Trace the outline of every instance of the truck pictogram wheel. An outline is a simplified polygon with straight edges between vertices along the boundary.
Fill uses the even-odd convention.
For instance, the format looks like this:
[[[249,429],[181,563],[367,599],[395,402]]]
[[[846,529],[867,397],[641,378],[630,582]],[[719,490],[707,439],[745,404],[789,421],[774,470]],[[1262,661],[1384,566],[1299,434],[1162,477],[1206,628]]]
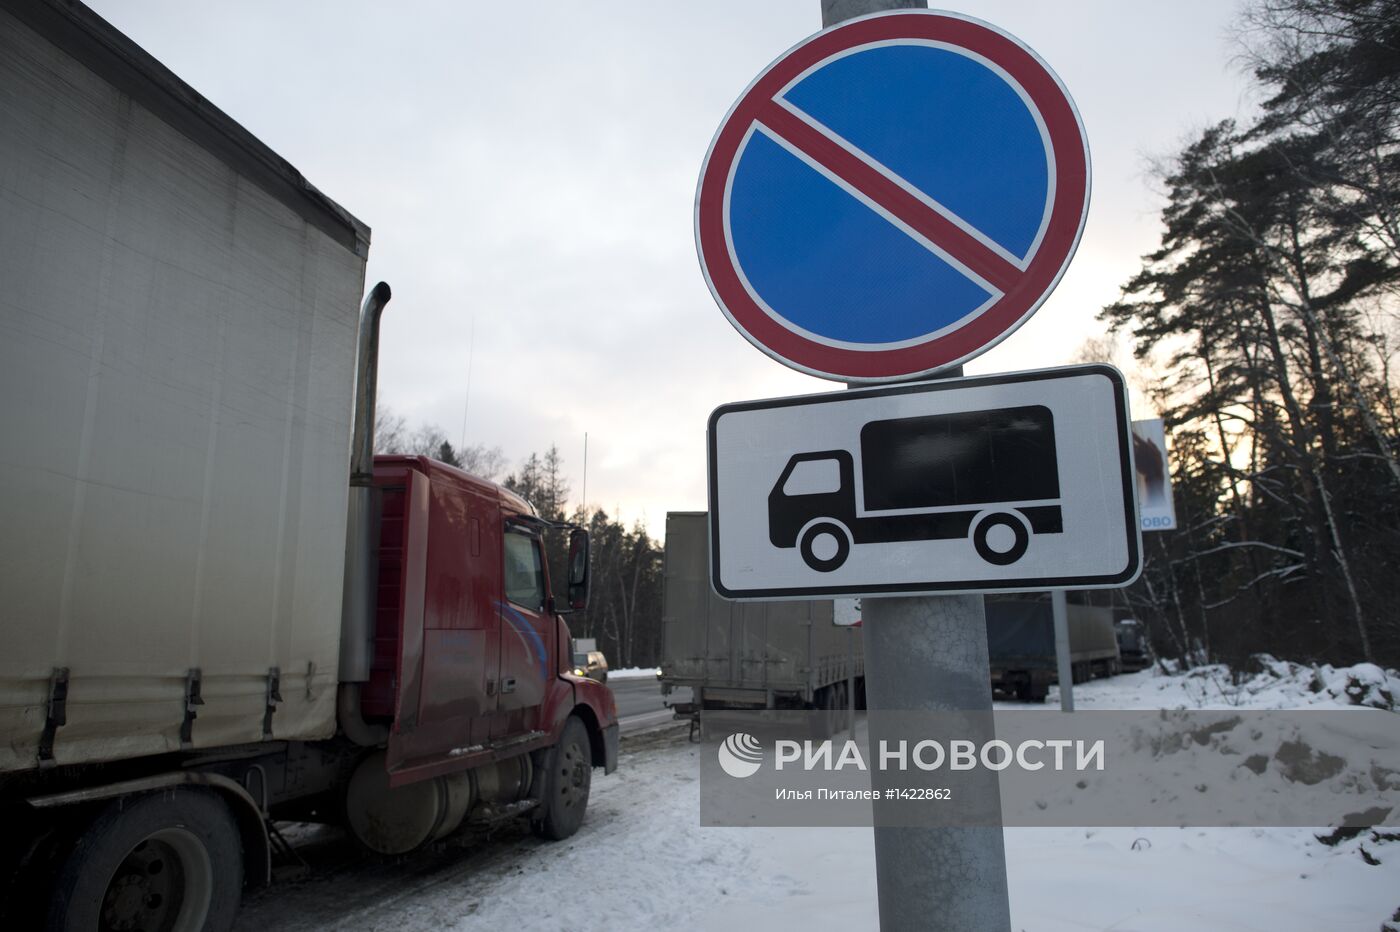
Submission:
[[[1024,521],[1009,513],[992,513],[983,518],[975,525],[972,536],[973,543],[979,555],[988,562],[1000,566],[1010,565],[1020,559],[1028,551],[1030,532]],[[1010,539],[1004,532],[993,537],[993,531],[996,527],[1010,530]]]
[[[819,572],[830,572],[836,570],[846,561],[851,549],[851,541],[849,533],[842,525],[834,521],[822,520],[809,525],[800,536],[799,549],[805,563],[812,569]]]

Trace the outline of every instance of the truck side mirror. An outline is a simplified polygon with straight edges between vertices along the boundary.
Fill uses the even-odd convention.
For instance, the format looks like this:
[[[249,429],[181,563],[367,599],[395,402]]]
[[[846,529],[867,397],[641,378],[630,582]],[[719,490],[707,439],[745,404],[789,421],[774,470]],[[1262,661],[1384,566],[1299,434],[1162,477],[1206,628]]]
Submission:
[[[586,609],[588,603],[590,579],[589,564],[590,541],[588,531],[581,528],[575,528],[570,532],[569,543],[567,595],[570,611],[580,611]]]

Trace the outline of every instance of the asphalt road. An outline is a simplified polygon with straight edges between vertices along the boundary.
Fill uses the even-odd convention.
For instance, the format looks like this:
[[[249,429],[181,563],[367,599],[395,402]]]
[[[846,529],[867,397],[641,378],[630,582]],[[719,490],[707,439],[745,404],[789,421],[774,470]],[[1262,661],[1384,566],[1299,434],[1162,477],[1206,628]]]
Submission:
[[[655,677],[639,678],[611,678],[607,684],[612,688],[617,703],[619,719],[624,732],[654,725],[670,720],[672,713],[665,707],[658,682]],[[690,700],[689,689],[675,691],[669,698],[673,702]]]

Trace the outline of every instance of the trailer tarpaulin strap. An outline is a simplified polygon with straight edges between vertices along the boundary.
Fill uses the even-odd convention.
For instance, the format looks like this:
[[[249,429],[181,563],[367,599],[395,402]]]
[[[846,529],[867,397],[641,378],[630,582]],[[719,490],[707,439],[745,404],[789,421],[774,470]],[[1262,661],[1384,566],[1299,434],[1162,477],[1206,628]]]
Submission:
[[[69,671],[68,667],[54,668],[49,684],[45,725],[42,732],[38,749],[38,761],[41,768],[54,765],[53,750],[57,729],[66,724],[66,702],[68,693]]]
[[[264,716],[263,720],[262,733],[264,737],[272,737],[272,718],[276,711],[277,704],[284,701],[280,693],[280,669],[276,667],[270,667],[267,676],[267,685]]]
[[[193,723],[197,715],[196,707],[204,704],[201,694],[202,674],[200,668],[193,668],[188,671],[185,688],[185,712],[180,731],[181,747],[187,749],[192,747],[192,731]]]

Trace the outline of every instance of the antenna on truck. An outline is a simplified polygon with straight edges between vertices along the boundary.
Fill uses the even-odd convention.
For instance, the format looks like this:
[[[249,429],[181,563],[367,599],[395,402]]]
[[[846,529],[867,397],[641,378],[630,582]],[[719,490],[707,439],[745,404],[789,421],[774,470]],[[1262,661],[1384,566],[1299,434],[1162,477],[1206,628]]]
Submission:
[[[459,440],[458,450],[459,456],[465,448],[465,437],[470,397],[471,378],[474,356],[474,338],[476,317],[474,313],[471,319],[471,328],[469,340],[469,348],[468,365],[466,377],[466,387],[461,430]]]

